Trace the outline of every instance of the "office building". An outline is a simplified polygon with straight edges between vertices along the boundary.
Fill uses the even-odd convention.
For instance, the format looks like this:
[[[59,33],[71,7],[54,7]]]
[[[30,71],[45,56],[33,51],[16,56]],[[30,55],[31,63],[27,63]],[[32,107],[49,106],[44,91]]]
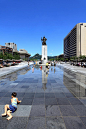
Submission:
[[[68,34],[64,39],[64,57],[66,58],[75,57],[73,56],[79,57],[81,55],[86,55],[86,23],[78,23]]]
[[[9,47],[3,46],[0,45],[0,52],[4,53],[3,54],[3,56],[5,52],[9,54],[12,54],[13,53],[13,49]]]
[[[30,56],[31,56],[25,49],[21,49],[19,50],[20,58],[28,61]]]
[[[17,45],[14,43],[10,43],[12,42],[8,43],[5,43],[5,46],[8,47],[9,47],[13,49],[13,54],[14,56],[15,52],[19,53],[17,49]]]

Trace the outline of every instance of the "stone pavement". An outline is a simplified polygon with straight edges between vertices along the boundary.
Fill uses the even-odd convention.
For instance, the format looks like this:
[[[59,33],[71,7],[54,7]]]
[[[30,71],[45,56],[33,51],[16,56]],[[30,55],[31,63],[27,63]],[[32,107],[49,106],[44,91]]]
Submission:
[[[51,67],[49,71],[49,76],[48,74],[46,88],[42,85],[42,73],[39,68],[35,69],[33,74],[31,70],[24,75],[21,75],[17,74],[17,79],[14,81],[9,81],[7,77],[0,80],[0,113],[1,115],[4,111],[4,105],[6,104],[10,104],[11,94],[13,91],[17,92],[17,96],[22,102],[18,105],[18,109],[17,110],[13,115],[14,117],[9,121],[6,120],[6,117],[1,117],[0,115],[0,129],[86,129],[86,100],[85,89],[84,87],[82,91],[82,86],[81,86],[72,80],[70,79],[75,78],[76,74],[71,72],[71,71],[64,69],[64,70],[57,67]],[[69,72],[71,76],[68,78]],[[79,77],[79,75],[77,79],[81,79]],[[65,72],[66,74],[63,73]]]

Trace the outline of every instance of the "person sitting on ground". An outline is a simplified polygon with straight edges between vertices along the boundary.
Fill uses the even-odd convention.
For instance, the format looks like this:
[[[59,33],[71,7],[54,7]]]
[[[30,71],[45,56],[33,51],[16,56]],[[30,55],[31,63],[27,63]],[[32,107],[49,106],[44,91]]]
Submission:
[[[17,103],[18,103],[22,102],[17,99],[19,98],[16,98],[17,94],[18,93],[14,92],[10,95],[12,95],[11,104],[11,105],[6,104],[4,108],[5,109],[5,113],[2,114],[2,116],[4,116],[8,115],[9,117],[8,116],[7,120],[10,120],[13,116],[10,114],[13,113],[17,110]]]

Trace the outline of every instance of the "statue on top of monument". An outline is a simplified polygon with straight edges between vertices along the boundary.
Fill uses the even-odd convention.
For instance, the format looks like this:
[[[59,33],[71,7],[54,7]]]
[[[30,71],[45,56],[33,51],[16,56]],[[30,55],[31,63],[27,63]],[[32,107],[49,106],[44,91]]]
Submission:
[[[41,37],[41,41],[43,41],[42,44],[42,45],[46,45],[46,40],[47,40],[44,35],[43,40]]]

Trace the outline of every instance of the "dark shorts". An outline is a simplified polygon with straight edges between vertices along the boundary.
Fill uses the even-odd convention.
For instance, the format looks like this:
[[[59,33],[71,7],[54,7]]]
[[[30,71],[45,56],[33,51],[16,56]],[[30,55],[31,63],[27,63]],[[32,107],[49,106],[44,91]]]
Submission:
[[[12,111],[13,114],[17,109],[18,108],[16,108],[11,105],[9,105],[10,111]]]

